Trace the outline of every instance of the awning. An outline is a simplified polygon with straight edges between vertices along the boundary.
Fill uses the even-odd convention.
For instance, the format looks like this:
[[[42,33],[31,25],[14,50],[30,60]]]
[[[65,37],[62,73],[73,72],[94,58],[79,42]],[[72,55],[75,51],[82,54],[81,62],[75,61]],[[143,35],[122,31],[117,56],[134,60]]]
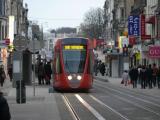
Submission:
[[[147,20],[146,18],[146,23],[151,24],[155,24],[156,17],[154,16],[149,17]]]

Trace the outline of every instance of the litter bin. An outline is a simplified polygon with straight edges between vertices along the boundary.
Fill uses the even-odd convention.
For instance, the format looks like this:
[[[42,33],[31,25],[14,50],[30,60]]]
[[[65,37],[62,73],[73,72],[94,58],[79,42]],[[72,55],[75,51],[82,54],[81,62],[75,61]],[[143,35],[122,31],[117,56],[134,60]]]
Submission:
[[[16,99],[17,103],[26,103],[26,95],[25,82],[23,81],[16,81]],[[21,87],[20,85],[21,82]],[[20,93],[21,93],[21,94],[20,95]]]

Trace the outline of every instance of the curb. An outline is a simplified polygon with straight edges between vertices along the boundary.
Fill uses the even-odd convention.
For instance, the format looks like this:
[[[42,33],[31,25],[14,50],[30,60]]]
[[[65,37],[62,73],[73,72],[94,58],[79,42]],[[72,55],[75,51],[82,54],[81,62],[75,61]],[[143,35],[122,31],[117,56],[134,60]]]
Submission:
[[[104,82],[109,82],[109,80],[105,78],[102,78],[94,76],[94,79],[96,79],[100,80]]]

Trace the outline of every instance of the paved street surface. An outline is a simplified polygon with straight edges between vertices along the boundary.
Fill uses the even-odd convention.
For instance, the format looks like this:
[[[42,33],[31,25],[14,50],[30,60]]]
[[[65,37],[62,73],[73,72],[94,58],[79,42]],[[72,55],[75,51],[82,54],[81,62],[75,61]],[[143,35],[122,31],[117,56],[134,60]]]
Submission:
[[[120,84],[122,78],[111,78],[107,76],[101,76],[99,73],[95,78],[93,89],[91,89],[89,94],[87,93],[58,93],[54,91],[53,93],[49,93],[49,89],[51,86],[44,85],[40,86],[36,85],[36,89],[35,96],[33,96],[33,86],[26,86],[26,104],[16,104],[16,89],[12,87],[12,83],[7,79],[2,89],[3,93],[4,92],[9,104],[12,117],[12,120],[65,120],[69,120],[73,119],[72,110],[78,115],[80,119],[86,120],[90,119],[94,120],[101,120],[105,119],[114,120],[158,120],[160,117],[160,93],[158,88],[148,89],[141,89],[139,84],[137,88],[133,89],[131,85],[125,86],[122,84]],[[66,106],[72,105],[72,109],[70,109]],[[68,101],[69,104],[67,105]]]

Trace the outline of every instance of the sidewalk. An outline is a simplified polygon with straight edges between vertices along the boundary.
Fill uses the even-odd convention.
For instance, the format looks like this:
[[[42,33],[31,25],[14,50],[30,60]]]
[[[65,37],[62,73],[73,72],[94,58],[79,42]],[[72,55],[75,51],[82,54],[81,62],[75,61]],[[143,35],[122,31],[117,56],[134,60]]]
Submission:
[[[26,103],[22,104],[17,104],[16,101],[16,88],[11,88],[11,89],[7,97],[6,97],[8,101],[10,108],[12,119],[13,120],[60,120],[60,113],[59,115],[57,104],[53,93],[49,93],[49,86],[45,86],[45,85],[43,86],[36,86],[35,93],[35,97],[33,94],[33,87],[31,86],[26,86]]]
[[[36,85],[35,88],[35,97],[33,93],[33,90],[34,92],[33,86],[25,86],[26,90],[26,103],[21,104],[17,104],[16,99],[16,88],[13,88],[12,85],[12,81],[11,83],[9,79],[6,79],[6,80],[3,87],[0,88],[4,94],[4,95],[8,102],[10,109],[12,119],[10,120],[60,120],[60,113],[59,115],[57,104],[53,93],[49,93],[49,90],[50,86],[46,85],[41,85],[43,86]]]

